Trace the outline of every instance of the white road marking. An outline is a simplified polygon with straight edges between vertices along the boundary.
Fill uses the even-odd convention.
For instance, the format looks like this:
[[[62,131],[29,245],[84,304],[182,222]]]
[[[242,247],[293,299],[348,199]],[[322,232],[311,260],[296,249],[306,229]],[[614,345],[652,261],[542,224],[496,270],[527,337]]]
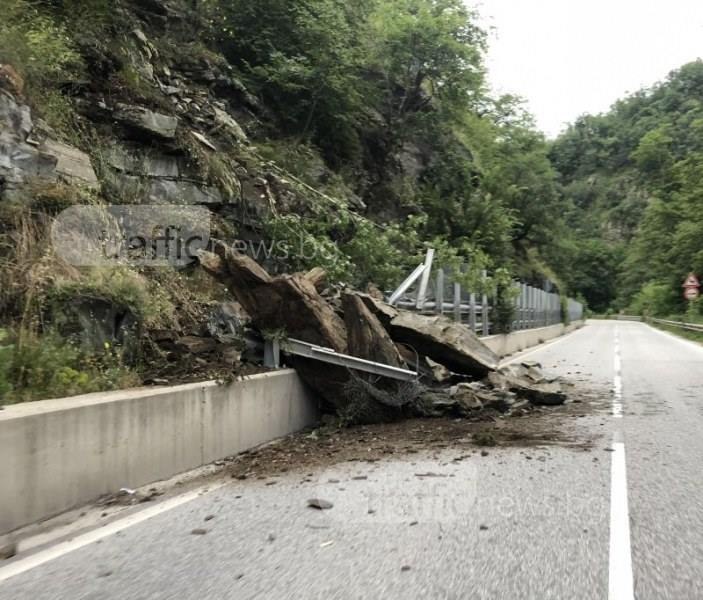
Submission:
[[[687,346],[691,349],[698,351],[703,351],[703,345],[693,341],[681,337],[668,331],[665,331],[651,325],[645,325],[651,330],[661,335],[666,337],[671,340],[674,340]]]
[[[634,600],[629,517],[626,466],[625,444],[614,440],[611,467],[611,500],[610,523],[609,576],[609,600]]]
[[[616,326],[614,336],[614,374],[613,387],[612,410],[613,416],[616,418],[622,418],[623,414],[622,397],[622,378],[621,359],[620,348],[619,331]]]
[[[100,528],[89,531],[72,539],[62,542],[24,558],[16,560],[4,567],[0,568],[0,583],[45,563],[137,524],[187,503],[218,488],[225,484],[220,484],[203,488],[169,499],[121,519],[111,522]]]

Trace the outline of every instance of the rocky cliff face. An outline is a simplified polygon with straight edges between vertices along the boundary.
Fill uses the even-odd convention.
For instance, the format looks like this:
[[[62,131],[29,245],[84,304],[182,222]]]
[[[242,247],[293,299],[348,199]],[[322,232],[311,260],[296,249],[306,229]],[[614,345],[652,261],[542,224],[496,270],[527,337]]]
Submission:
[[[59,119],[44,118],[43,102],[26,89],[13,64],[0,65],[0,232],[3,267],[0,271],[0,324],[42,331],[58,328],[63,335],[75,337],[90,351],[101,351],[105,347],[120,347],[131,364],[145,347],[167,361],[184,349],[198,347],[194,360],[207,363],[215,346],[200,341],[211,336],[209,324],[221,314],[228,294],[220,285],[199,277],[192,267],[155,271],[125,263],[111,273],[66,265],[50,246],[51,220],[72,205],[193,205],[207,207],[212,215],[212,235],[230,242],[235,238],[259,240],[266,220],[281,216],[311,217],[323,211],[333,215],[350,210],[363,215],[368,208],[360,195],[371,189],[368,181],[360,181],[354,190],[329,169],[318,155],[307,155],[303,172],[291,173],[290,165],[273,159],[258,144],[276,136],[267,108],[247,88],[227,61],[201,44],[189,25],[188,3],[151,0],[147,3],[115,3],[114,10],[120,14],[121,29],[108,44],[81,48],[88,72],[85,80],[70,80],[51,91],[60,95],[64,109]],[[422,170],[422,152],[408,144],[392,161],[396,172],[417,178]],[[222,351],[230,359],[239,355],[230,350]],[[379,214],[389,208],[378,202]],[[273,265],[275,271],[285,270],[285,265]],[[197,356],[207,346],[206,358]]]

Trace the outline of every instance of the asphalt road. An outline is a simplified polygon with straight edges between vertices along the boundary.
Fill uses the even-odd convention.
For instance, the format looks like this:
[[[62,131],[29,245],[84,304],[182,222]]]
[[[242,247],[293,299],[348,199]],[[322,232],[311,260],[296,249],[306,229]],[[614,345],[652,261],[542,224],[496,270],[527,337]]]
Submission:
[[[69,599],[177,599],[390,598],[631,599],[703,599],[703,392],[703,348],[633,322],[594,322],[575,333],[528,354],[550,373],[569,377],[591,398],[571,407],[567,417],[546,417],[545,427],[559,426],[570,443],[490,448],[485,456],[478,452],[467,456],[449,448],[372,463],[346,463],[313,472],[291,472],[272,481],[227,481],[222,486],[152,510],[147,519],[115,523],[33,556],[21,555],[0,567],[0,598],[16,600]],[[314,496],[333,502],[331,510],[317,511],[305,505]]]

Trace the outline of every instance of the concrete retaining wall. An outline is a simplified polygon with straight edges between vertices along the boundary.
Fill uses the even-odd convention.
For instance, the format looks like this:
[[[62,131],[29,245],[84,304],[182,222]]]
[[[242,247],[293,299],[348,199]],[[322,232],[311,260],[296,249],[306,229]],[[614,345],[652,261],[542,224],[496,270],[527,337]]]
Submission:
[[[501,358],[508,356],[571,332],[583,325],[583,321],[577,321],[567,326],[563,324],[558,324],[541,328],[519,331],[508,334],[502,334],[485,337],[480,339]]]
[[[133,488],[170,477],[315,424],[318,418],[316,401],[292,369],[250,376],[225,387],[213,382],[95,394],[9,406],[0,412],[0,534],[63,512],[125,487]]]

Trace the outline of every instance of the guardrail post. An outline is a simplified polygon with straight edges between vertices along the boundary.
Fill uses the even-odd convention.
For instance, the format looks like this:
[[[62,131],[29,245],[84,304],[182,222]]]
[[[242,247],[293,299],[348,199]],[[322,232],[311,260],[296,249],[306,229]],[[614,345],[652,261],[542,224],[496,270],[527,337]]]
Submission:
[[[444,271],[442,267],[437,270],[436,281],[435,304],[435,311],[437,314],[444,315],[444,293],[445,289],[444,278]]]
[[[551,304],[550,305],[551,300],[550,295],[545,289],[544,294],[544,314],[543,318],[545,327],[549,325]]]
[[[461,286],[459,282],[454,282],[454,304],[453,308],[454,316],[454,320],[459,323],[461,322]]]
[[[485,336],[489,335],[490,331],[489,314],[488,297],[486,293],[485,294],[485,287],[482,296],[482,334]],[[484,286],[487,278],[487,274],[486,270],[482,270],[482,282]]]
[[[469,326],[472,332],[475,333],[477,332],[477,319],[476,300],[476,296],[473,292],[469,294]]]
[[[266,339],[264,342],[264,366],[268,368],[280,368],[280,341],[277,339]]]
[[[423,310],[426,298],[426,292],[431,272],[434,255],[434,248],[428,248],[424,265],[424,269],[421,275],[420,284],[417,295],[416,307],[419,311]]]

